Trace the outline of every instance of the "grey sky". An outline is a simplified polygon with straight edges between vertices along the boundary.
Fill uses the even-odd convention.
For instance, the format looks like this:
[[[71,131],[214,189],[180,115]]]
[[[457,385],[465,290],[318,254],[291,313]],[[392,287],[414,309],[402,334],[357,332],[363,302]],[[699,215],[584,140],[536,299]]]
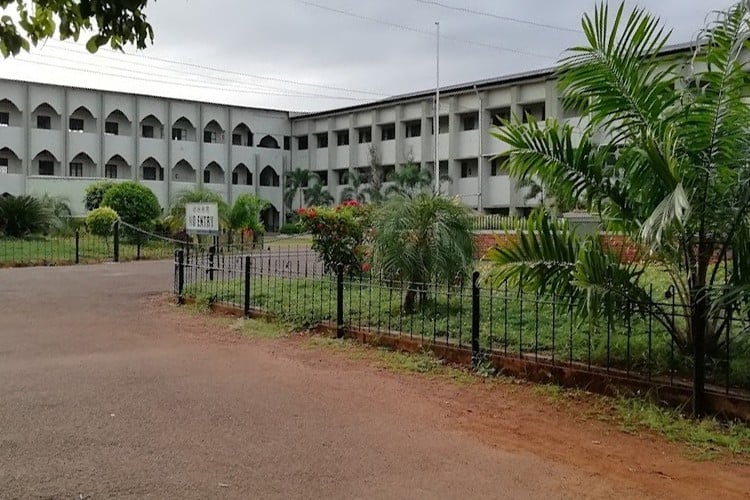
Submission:
[[[552,66],[566,48],[583,40],[581,34],[505,21],[498,18],[447,9],[421,0],[275,0],[270,2],[239,0],[157,0],[146,9],[155,31],[155,44],[139,55],[127,56],[104,50],[93,56],[74,44],[51,41],[16,60],[0,61],[2,76],[54,83],[292,110],[315,110],[350,105],[390,95],[435,87],[435,21],[441,21],[441,85],[446,85]],[[472,0],[434,0],[438,3],[578,30],[582,13],[594,8],[591,0]],[[728,6],[731,2],[700,0],[643,0],[637,4],[660,16],[667,27],[673,29],[672,44],[693,39],[711,9]],[[174,61],[234,72],[223,73],[163,61]],[[421,31],[425,34],[364,19],[371,18]],[[325,87],[334,87],[371,92],[375,94],[352,93]],[[310,5],[355,13],[359,18]],[[235,73],[268,77],[287,81],[252,78]],[[321,87],[298,85],[292,82],[319,85]],[[471,44],[456,39],[478,42]]]

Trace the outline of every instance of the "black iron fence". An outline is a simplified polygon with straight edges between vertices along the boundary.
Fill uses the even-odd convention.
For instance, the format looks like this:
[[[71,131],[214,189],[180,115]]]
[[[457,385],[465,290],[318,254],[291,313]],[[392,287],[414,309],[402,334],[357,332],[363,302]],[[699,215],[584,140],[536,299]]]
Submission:
[[[498,285],[485,282],[478,271],[469,279],[449,284],[400,282],[369,274],[351,276],[341,273],[329,275],[315,253],[306,248],[288,248],[240,253],[214,253],[199,249],[178,251],[175,261],[175,292],[178,297],[233,306],[248,316],[256,312],[263,312],[304,327],[326,326],[340,333],[351,332],[401,338],[427,345],[440,345],[470,352],[475,365],[493,358],[528,362],[541,366],[580,370],[636,381],[657,387],[691,387],[693,370],[692,357],[641,304],[632,303],[616,317],[583,325],[575,321],[569,299],[551,294],[531,293],[504,283]],[[745,398],[750,387],[750,345],[747,334],[750,324],[747,318],[732,318],[713,348],[707,366],[707,391]],[[687,327],[687,320],[678,304],[664,295],[664,290],[653,289],[653,298],[664,297],[662,308],[670,312],[671,322]]]

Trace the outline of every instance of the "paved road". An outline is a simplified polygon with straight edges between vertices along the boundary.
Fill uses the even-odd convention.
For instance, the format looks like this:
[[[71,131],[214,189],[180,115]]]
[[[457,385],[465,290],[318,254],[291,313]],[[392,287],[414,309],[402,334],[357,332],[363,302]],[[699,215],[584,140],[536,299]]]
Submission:
[[[148,498],[553,498],[609,497],[616,490],[618,498],[643,496],[598,476],[594,481],[587,473],[511,447],[494,446],[459,428],[428,390],[374,370],[331,365],[324,359],[287,351],[301,348],[245,339],[215,331],[217,323],[182,312],[165,303],[164,294],[172,285],[172,263],[143,262],[72,267],[0,270],[0,498]]]

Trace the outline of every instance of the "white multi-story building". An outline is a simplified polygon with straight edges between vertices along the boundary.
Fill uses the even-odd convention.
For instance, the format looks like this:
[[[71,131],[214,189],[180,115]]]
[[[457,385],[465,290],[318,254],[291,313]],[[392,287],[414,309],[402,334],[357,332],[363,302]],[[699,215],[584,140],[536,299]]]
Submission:
[[[68,199],[76,212],[82,212],[85,186],[101,178],[137,180],[150,187],[165,209],[178,192],[200,186],[218,192],[229,201],[243,193],[257,194],[273,204],[264,217],[267,224],[275,228],[284,217],[283,184],[285,173],[299,167],[317,172],[337,202],[352,170],[368,170],[371,150],[375,152],[386,176],[411,161],[434,172],[434,92],[428,91],[402,95],[367,104],[308,114],[294,114],[289,112],[7,80],[0,80],[0,193],[60,194]],[[467,206],[489,213],[520,213],[539,203],[539,199],[527,199],[524,189],[517,189],[497,158],[508,147],[488,133],[500,118],[533,116],[540,120],[550,117],[580,119],[564,111],[559,100],[553,70],[549,69],[441,88],[438,140],[439,173],[452,179],[441,186],[444,192],[459,197]]]
[[[20,194],[24,193],[60,195],[67,198],[76,214],[84,211],[83,199],[86,186],[103,178],[115,180],[137,180],[151,188],[164,208],[182,190],[202,186],[218,193],[229,200],[243,193],[257,194],[274,205],[265,215],[268,226],[278,226],[282,209],[282,179],[291,162],[289,147],[291,124],[287,112],[207,103],[16,81],[0,80],[0,193]]]

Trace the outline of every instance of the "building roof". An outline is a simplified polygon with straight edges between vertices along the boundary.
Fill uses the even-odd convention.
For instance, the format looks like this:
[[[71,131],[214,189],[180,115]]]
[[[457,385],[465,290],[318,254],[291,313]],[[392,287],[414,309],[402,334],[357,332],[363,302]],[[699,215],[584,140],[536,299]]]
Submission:
[[[553,66],[530,71],[495,77],[440,87],[440,94],[451,94],[460,93],[513,84],[522,81],[544,80],[554,77],[557,68]],[[387,106],[400,101],[415,100],[422,99],[434,96],[435,88],[431,89],[395,95],[382,99],[361,104],[315,112],[295,114],[290,112],[291,119],[304,119],[345,114],[355,111]],[[669,45],[660,52],[665,56],[683,52],[694,46],[693,42]]]

